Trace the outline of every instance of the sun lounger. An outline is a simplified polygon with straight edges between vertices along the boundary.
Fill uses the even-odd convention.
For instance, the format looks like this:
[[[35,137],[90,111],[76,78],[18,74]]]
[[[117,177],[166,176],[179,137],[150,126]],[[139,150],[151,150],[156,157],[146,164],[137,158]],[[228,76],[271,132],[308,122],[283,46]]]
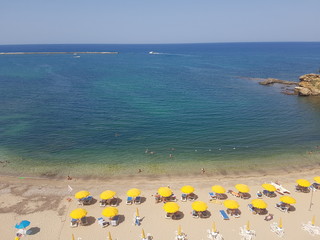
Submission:
[[[133,204],[133,197],[127,197],[126,204],[129,205]]]
[[[290,191],[286,189],[281,185],[273,182],[271,182],[271,186],[272,184],[277,190],[276,192],[280,194],[281,195],[286,194],[284,193],[290,194]]]
[[[240,197],[240,194],[235,192],[231,190],[228,190],[228,193],[236,197]]]
[[[119,221],[119,215],[114,216],[111,220],[111,226],[117,226]]]
[[[173,194],[166,200],[169,201],[176,202],[177,200],[176,196]]]
[[[171,219],[173,214],[171,213],[166,213],[165,218],[167,219]]]
[[[262,194],[259,190],[256,194],[257,196],[257,198],[261,199],[262,198]]]
[[[88,224],[87,217],[84,217],[80,219],[80,225],[84,226]]]
[[[320,184],[318,183],[314,183],[311,185],[314,189],[319,190],[320,188]]]
[[[181,200],[182,202],[186,202],[187,200],[187,194],[182,194],[181,196]]]
[[[313,225],[311,222],[306,223],[308,224],[302,224],[302,229],[306,231],[311,235],[313,236],[318,235],[320,235],[320,227],[318,226]]]
[[[78,227],[78,219],[72,219],[70,223],[70,227]]]
[[[208,229],[207,232],[208,232],[208,236],[207,236],[209,240],[222,240],[224,239],[222,235],[218,232],[214,232],[214,231]]]
[[[199,218],[199,215],[197,211],[193,210],[191,213],[193,218]]]
[[[102,200],[99,202],[100,206],[101,207],[105,207],[107,205],[107,201],[106,200]]]
[[[193,193],[189,193],[191,194],[188,194],[187,199],[190,201],[194,201],[197,197],[197,195]]]
[[[284,205],[281,201],[279,204],[278,202],[275,206],[276,208],[283,212],[288,212],[289,211],[289,207]]]
[[[310,187],[302,187],[298,185],[297,185],[295,189],[297,192],[308,193],[310,192]]]
[[[141,224],[141,218],[137,216],[134,216],[133,221],[134,225],[136,226],[140,226]]]
[[[284,229],[279,227],[278,225],[279,224],[275,222],[270,225],[271,231],[275,233],[280,237],[282,237],[284,234]]]
[[[83,199],[83,205],[90,205],[93,200],[93,197],[91,196],[89,196]]]
[[[217,199],[216,193],[212,192],[209,192],[210,200],[214,200]]]
[[[101,217],[96,220],[98,220],[98,224],[103,228],[109,225],[109,222],[106,221]]]
[[[141,204],[141,196],[137,196],[134,200],[134,203],[137,204]]]
[[[257,214],[257,213],[254,208],[252,204],[248,204],[248,208],[253,214]]]
[[[239,235],[243,238],[240,239],[246,240],[250,240],[255,239],[253,238],[257,235],[256,234],[254,230],[247,230],[247,227],[245,226],[241,227],[240,226],[240,231]]]
[[[219,211],[221,216],[222,216],[223,220],[229,220],[229,216],[228,215],[224,210],[221,210]]]
[[[110,205],[113,207],[117,207],[118,205],[118,198],[113,198],[112,200],[111,198]]]

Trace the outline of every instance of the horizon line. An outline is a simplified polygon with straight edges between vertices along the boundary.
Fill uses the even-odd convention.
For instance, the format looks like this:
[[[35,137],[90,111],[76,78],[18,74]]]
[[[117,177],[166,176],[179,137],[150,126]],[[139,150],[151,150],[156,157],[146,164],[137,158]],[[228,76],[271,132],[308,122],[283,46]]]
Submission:
[[[176,45],[191,44],[223,44],[244,43],[320,43],[320,41],[248,41],[240,42],[234,41],[236,42],[189,42],[191,43],[186,42],[182,42],[164,43],[22,43],[4,44],[0,44],[0,46],[9,46],[28,45],[171,45],[178,44]]]

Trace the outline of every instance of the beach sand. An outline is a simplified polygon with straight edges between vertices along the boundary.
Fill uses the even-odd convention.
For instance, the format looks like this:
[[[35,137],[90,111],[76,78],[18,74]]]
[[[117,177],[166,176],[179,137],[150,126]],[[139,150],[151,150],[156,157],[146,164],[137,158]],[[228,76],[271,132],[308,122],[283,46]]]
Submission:
[[[213,221],[225,240],[241,239],[238,229],[250,221],[250,228],[256,231],[256,239],[280,239],[277,235],[270,231],[270,224],[282,218],[283,226],[285,233],[282,239],[317,239],[301,229],[302,223],[306,223],[316,216],[316,225],[320,225],[320,190],[313,193],[312,205],[310,211],[311,193],[299,193],[294,191],[295,179],[304,178],[312,182],[313,177],[320,175],[320,169],[310,171],[293,173],[279,176],[270,174],[265,176],[243,177],[238,176],[218,177],[210,176],[205,173],[195,177],[165,177],[149,178],[134,176],[129,178],[101,179],[83,179],[73,178],[72,180],[62,179],[24,178],[5,176],[0,176],[0,217],[2,224],[0,225],[1,239],[14,239],[16,231],[14,226],[22,220],[29,220],[32,224],[26,229],[32,229],[32,235],[27,235],[22,239],[43,240],[60,240],[71,239],[72,235],[83,240],[106,240],[110,230],[113,239],[119,240],[140,239],[142,228],[153,236],[155,240],[169,240],[174,238],[179,224],[190,240],[198,240],[207,239],[207,230],[211,228]],[[255,198],[258,190],[263,191],[261,184],[271,181],[278,181],[286,188],[291,191],[291,196],[298,200],[294,206],[296,210],[289,213],[283,213],[274,207],[279,200],[280,195],[274,198],[262,197],[268,204],[267,210],[274,215],[274,219],[268,222],[264,220],[265,215],[253,215],[246,206]],[[220,201],[210,203],[208,193],[213,185],[219,184],[226,188],[235,190],[234,185],[239,183],[247,184],[250,188],[251,198],[247,200],[241,199],[228,195],[228,199],[233,199],[239,201],[241,213],[241,218],[230,217],[230,221],[224,221],[218,211],[225,208]],[[99,194],[106,189],[114,190],[122,201],[119,205],[120,223],[117,227],[109,226],[102,229],[97,222],[97,218],[101,216],[103,208],[99,206]],[[165,212],[162,207],[163,203],[155,203],[153,195],[160,186],[169,186],[179,199],[180,210],[183,214],[183,218],[179,220],[165,219]],[[73,194],[81,190],[88,190],[97,201],[91,205],[82,207],[88,211],[88,225],[71,228],[69,215],[72,210],[79,207]],[[211,215],[208,219],[194,219],[191,215],[191,202],[181,202],[180,198],[181,194],[180,188],[185,185],[191,185],[195,187],[195,192],[198,196],[198,200],[206,201]],[[141,195],[147,199],[140,205],[126,205],[126,191],[135,186],[143,191]],[[143,220],[141,226],[133,226],[133,219],[137,206]],[[68,184],[73,188],[72,194],[68,194]],[[71,201],[66,200],[70,197]]]

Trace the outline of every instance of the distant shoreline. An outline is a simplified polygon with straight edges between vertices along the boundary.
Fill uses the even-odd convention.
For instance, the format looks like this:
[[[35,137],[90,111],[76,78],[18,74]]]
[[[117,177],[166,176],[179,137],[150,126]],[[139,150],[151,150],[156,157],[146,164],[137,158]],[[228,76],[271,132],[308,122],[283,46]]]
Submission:
[[[0,52],[0,55],[14,55],[35,54],[118,54],[118,52]]]

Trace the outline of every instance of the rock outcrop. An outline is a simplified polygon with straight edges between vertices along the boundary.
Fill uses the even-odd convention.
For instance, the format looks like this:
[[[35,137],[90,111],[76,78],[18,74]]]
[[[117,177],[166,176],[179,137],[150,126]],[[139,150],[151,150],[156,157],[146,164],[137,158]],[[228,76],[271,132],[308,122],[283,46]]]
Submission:
[[[268,78],[263,81],[259,82],[259,84],[264,85],[268,85],[276,83],[280,84],[289,85],[297,85],[298,87],[299,83],[290,81],[283,80],[272,78]]]
[[[320,95],[320,74],[316,74],[310,73],[312,74],[306,74],[302,76],[299,77],[300,82],[298,87],[295,87],[295,89],[299,95],[304,96],[316,96]]]

